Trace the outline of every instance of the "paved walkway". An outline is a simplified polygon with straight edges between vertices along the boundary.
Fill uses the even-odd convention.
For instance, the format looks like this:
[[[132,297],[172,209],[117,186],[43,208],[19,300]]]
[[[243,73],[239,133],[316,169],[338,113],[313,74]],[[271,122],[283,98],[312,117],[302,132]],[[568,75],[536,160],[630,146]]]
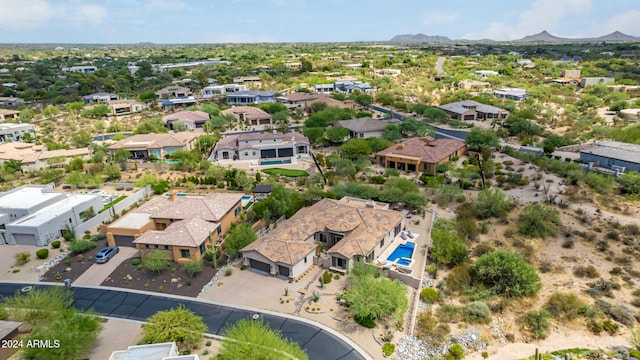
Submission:
[[[136,345],[140,334],[142,325],[140,322],[120,319],[110,318],[107,322],[103,324],[104,328],[100,333],[92,350],[88,357],[90,359],[109,359],[112,352],[120,350],[126,350],[129,346]]]
[[[140,250],[130,247],[120,247],[118,253],[105,264],[94,264],[89,268],[73,282],[73,285],[80,286],[100,286],[106,277],[110,274],[123,262],[128,259],[138,256]]]
[[[354,343],[334,330],[306,319],[252,308],[223,305],[180,296],[167,295],[158,295],[153,293],[120,289],[112,289],[97,287],[81,287],[73,286],[74,307],[80,310],[93,309],[98,315],[142,321],[159,311],[174,308],[181,304],[202,317],[208,328],[208,334],[221,335],[226,328],[233,325],[237,320],[250,318],[257,316],[262,319],[273,329],[278,331],[284,336],[298,343],[306,352],[310,360],[360,360],[369,359],[365,352]],[[23,287],[29,285],[39,288],[43,288],[54,285],[41,283],[33,284],[0,282],[0,299],[7,296],[12,296]]]

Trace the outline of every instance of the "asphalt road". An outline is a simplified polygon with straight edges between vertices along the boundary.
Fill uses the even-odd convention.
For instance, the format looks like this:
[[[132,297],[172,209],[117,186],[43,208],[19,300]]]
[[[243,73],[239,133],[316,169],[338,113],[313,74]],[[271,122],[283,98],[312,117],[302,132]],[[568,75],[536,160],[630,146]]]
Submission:
[[[174,308],[181,304],[202,317],[208,328],[208,334],[222,335],[222,331],[241,319],[251,318],[253,314],[258,314],[273,330],[279,330],[282,335],[298,343],[306,352],[311,360],[363,360],[368,358],[357,351],[344,340],[324,329],[302,321],[282,316],[262,313],[204,302],[188,298],[178,298],[126,291],[108,288],[90,288],[73,286],[74,307],[79,310],[93,309],[99,315],[142,321],[159,311]],[[27,284],[7,283],[0,283],[0,299],[7,296],[12,296]],[[35,288],[44,288],[52,285],[36,284]]]

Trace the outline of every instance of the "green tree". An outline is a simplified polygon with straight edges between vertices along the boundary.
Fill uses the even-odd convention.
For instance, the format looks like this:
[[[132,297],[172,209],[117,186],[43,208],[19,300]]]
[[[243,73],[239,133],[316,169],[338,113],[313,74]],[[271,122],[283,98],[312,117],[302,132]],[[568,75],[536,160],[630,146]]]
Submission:
[[[569,145],[573,142],[567,137],[554,134],[550,134],[545,138],[541,144],[544,152],[548,154],[555,152],[556,147],[560,147]]]
[[[42,112],[42,114],[46,117],[51,117],[60,114],[60,109],[57,107],[53,105],[48,105],[47,108],[46,106]]]
[[[422,113],[422,114],[425,118],[434,120],[439,122],[443,122],[447,120],[449,118],[448,114],[444,111],[436,107],[427,107]]]
[[[325,133],[325,138],[330,142],[336,144],[340,144],[344,142],[349,137],[349,133],[348,129],[341,127],[332,127],[328,129],[327,129]]]
[[[430,254],[430,258],[438,264],[450,267],[453,267],[463,262],[467,256],[468,251],[466,246],[455,232],[442,229],[434,229],[431,234],[432,242],[432,248]]]
[[[225,330],[221,348],[216,359],[221,360],[252,359],[274,360],[287,359],[293,359],[304,360],[308,359],[306,353],[302,350],[298,344],[291,340],[283,338],[279,333],[269,328],[269,326],[261,320],[257,321],[245,319],[241,319],[231,327]]]
[[[530,203],[524,207],[519,217],[518,230],[520,234],[529,237],[535,237],[544,238],[547,236],[554,236],[557,234],[560,223],[559,211],[547,205],[539,203]]]
[[[355,160],[372,153],[372,151],[368,141],[364,139],[352,139],[341,145],[340,150],[341,155],[346,158],[351,160]]]
[[[148,90],[141,93],[140,92],[139,99],[144,102],[149,102],[156,99],[157,97],[157,96],[154,91],[150,90]]]
[[[64,105],[66,111],[73,113],[78,113],[83,108],[85,104],[82,102],[71,102]]]
[[[184,268],[186,274],[189,279],[193,278],[196,274],[202,271],[203,267],[203,265],[202,260],[189,260],[183,264],[183,270]]]
[[[250,225],[246,223],[242,223],[244,224],[236,225],[234,224],[225,239],[225,253],[231,256],[235,256],[241,249],[250,244],[257,239],[257,235]]]
[[[122,148],[115,150],[113,158],[115,162],[119,163],[121,167],[122,170],[126,170],[126,163],[129,159],[131,156],[131,152],[123,148]]]
[[[141,121],[135,131],[136,134],[163,133],[167,133],[164,123],[161,118],[157,117],[149,118]]]
[[[168,251],[156,249],[151,251],[143,256],[142,261],[144,268],[152,272],[157,273],[161,272],[167,268],[171,265],[171,259],[170,255]]]
[[[474,127],[468,134],[465,140],[470,150],[478,151],[482,151],[484,149],[492,149],[499,148],[500,144],[499,139],[497,135],[493,130],[489,129],[483,129],[478,127]]]
[[[194,348],[202,338],[204,333],[207,331],[207,327],[202,318],[182,305],[179,307],[164,311],[160,311],[148,318],[142,328],[142,337],[141,344],[149,344],[169,342],[175,342],[181,348]]]
[[[151,77],[153,74],[153,69],[151,63],[148,61],[141,61],[137,63],[138,69],[135,74],[138,78],[144,78]]]
[[[405,136],[411,136],[411,135],[419,137],[431,136],[435,136],[435,130],[430,126],[413,118],[408,118],[399,124],[399,129],[401,133]]]
[[[121,178],[121,167],[117,164],[112,163],[105,165],[103,169],[103,173],[107,178],[107,180],[117,180]]]
[[[388,141],[393,142],[400,140],[402,138],[402,134],[397,124],[387,124],[383,132],[382,138]]]
[[[366,139],[372,152],[375,153],[383,150],[393,145],[393,143],[389,141],[382,138],[374,137]]]
[[[504,192],[499,189],[488,189],[479,191],[475,204],[476,214],[479,219],[486,219],[492,217],[505,217],[509,211],[513,206],[513,202],[508,198]]]
[[[478,259],[471,270],[472,280],[475,285],[481,285],[485,287],[494,294],[516,297],[534,295],[542,286],[540,279],[534,267],[526,262],[520,255],[502,250],[498,250],[484,254]]]
[[[623,193],[629,195],[636,196],[640,194],[640,172],[626,172],[617,178],[622,188]]]
[[[357,318],[364,319],[378,319],[392,315],[397,312],[403,312],[408,306],[407,292],[404,284],[398,281],[394,281],[384,277],[376,277],[368,275],[363,276],[349,275],[349,280],[352,284],[344,293],[343,298],[348,301],[350,309]]]
[[[72,145],[77,148],[79,148],[88,147],[92,140],[92,136],[87,131],[81,130],[72,135],[70,140]]]

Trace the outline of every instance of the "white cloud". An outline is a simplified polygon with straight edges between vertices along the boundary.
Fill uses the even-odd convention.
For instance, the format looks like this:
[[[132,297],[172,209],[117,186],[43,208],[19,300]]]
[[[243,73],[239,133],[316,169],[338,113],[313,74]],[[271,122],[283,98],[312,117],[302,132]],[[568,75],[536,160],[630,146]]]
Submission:
[[[70,14],[68,17],[69,20],[76,24],[88,24],[97,25],[102,24],[108,15],[108,11],[106,7],[101,5],[88,4],[86,5],[80,5],[74,6],[69,9],[68,10]]]
[[[482,39],[487,38],[497,40],[513,40],[545,30],[553,33],[565,18],[578,16],[587,13],[591,10],[591,0],[537,0],[526,10],[521,13],[518,17],[518,22],[514,24],[505,22],[492,22],[489,27],[483,30],[466,34],[462,37],[469,39]],[[555,34],[563,36],[566,34]]]
[[[265,34],[260,34],[252,35],[254,34],[236,33],[228,33],[224,34],[218,33],[205,33],[198,42],[207,43],[255,43],[272,42],[276,42],[273,38]]]
[[[437,11],[430,11],[432,12],[425,13],[422,18],[422,24],[425,26],[441,25],[445,25],[450,24],[456,21],[460,17],[459,14],[453,13],[448,13]]]
[[[181,0],[149,0],[145,6],[146,10],[155,11],[157,10],[162,11],[182,9],[187,6],[185,2]]]
[[[628,10],[622,13],[617,14],[608,19],[604,24],[599,24],[589,29],[585,35],[586,36],[600,36],[611,33],[615,31],[619,31],[626,34],[634,36],[640,36],[640,11],[636,10]]]
[[[54,9],[48,1],[44,0],[16,1],[17,0],[0,0],[0,24],[0,28],[9,29],[25,29],[36,28],[54,18]]]

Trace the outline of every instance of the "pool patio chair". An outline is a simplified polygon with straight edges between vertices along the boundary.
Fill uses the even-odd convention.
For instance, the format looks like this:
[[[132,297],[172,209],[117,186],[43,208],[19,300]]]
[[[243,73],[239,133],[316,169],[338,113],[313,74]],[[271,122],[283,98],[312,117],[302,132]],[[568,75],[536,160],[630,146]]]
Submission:
[[[407,236],[406,236],[404,231],[401,232],[401,237],[403,240],[407,240]]]
[[[414,238],[416,237],[412,234],[411,230],[408,230],[407,234],[409,238],[413,239]]]

